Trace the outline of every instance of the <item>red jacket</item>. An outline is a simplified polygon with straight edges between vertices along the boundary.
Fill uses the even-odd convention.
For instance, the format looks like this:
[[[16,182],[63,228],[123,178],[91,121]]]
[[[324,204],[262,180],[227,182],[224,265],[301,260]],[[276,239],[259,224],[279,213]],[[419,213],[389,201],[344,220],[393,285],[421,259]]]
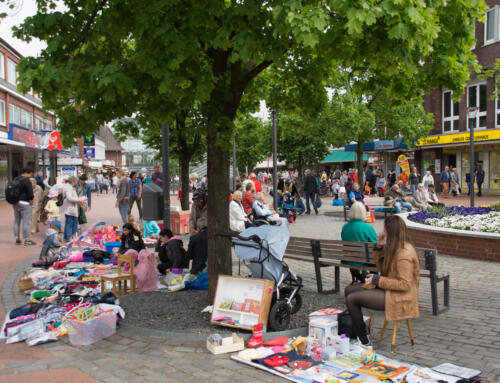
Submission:
[[[242,201],[242,205],[245,213],[248,214],[251,212],[252,212],[254,200],[254,198],[251,192],[250,191],[246,191],[244,195]]]
[[[252,180],[254,184],[256,191],[256,193],[262,192],[262,186],[260,182],[257,178],[252,178]]]

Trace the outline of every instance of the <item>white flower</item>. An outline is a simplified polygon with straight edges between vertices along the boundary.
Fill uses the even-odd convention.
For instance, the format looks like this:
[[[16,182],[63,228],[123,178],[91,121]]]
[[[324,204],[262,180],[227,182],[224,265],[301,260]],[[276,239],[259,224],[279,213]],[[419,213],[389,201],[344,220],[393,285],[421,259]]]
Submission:
[[[450,216],[446,216],[442,218],[429,218],[425,220],[425,224],[438,227],[481,232],[485,232],[500,233],[500,212],[491,212],[486,214],[481,214],[466,216],[456,215]]]

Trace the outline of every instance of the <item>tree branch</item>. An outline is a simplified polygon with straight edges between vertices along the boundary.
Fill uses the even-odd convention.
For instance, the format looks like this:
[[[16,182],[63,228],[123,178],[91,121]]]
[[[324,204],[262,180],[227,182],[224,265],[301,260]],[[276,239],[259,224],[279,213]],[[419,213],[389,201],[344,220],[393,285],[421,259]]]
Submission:
[[[244,75],[243,87],[244,86],[245,86],[254,78],[261,72],[272,64],[273,62],[269,60],[265,60],[259,64],[255,66]]]
[[[82,38],[80,40],[77,44],[74,50],[76,51],[78,49],[86,42],[88,38],[88,34],[99,12],[103,9],[107,2],[107,0],[101,0],[101,1],[91,16],[89,20],[84,27],[81,33]]]

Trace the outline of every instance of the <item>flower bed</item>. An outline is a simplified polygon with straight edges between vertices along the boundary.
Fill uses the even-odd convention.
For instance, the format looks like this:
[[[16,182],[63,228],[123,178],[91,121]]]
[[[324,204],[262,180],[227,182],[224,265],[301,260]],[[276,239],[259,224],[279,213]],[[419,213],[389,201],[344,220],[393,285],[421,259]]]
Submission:
[[[459,206],[451,206],[442,208],[434,208],[430,210],[407,215],[409,220],[417,223],[444,228],[482,232],[500,233],[500,213],[491,207],[474,207],[474,208]]]

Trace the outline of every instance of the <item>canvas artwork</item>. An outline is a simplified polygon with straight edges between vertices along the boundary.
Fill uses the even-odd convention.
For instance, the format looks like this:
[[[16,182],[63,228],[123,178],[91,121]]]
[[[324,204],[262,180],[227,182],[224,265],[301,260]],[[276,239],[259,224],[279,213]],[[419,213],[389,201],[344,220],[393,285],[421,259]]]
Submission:
[[[379,378],[390,378],[395,377],[403,373],[408,371],[410,369],[407,367],[397,367],[384,364],[378,362],[368,364],[359,368],[357,371],[363,373],[375,376]]]

